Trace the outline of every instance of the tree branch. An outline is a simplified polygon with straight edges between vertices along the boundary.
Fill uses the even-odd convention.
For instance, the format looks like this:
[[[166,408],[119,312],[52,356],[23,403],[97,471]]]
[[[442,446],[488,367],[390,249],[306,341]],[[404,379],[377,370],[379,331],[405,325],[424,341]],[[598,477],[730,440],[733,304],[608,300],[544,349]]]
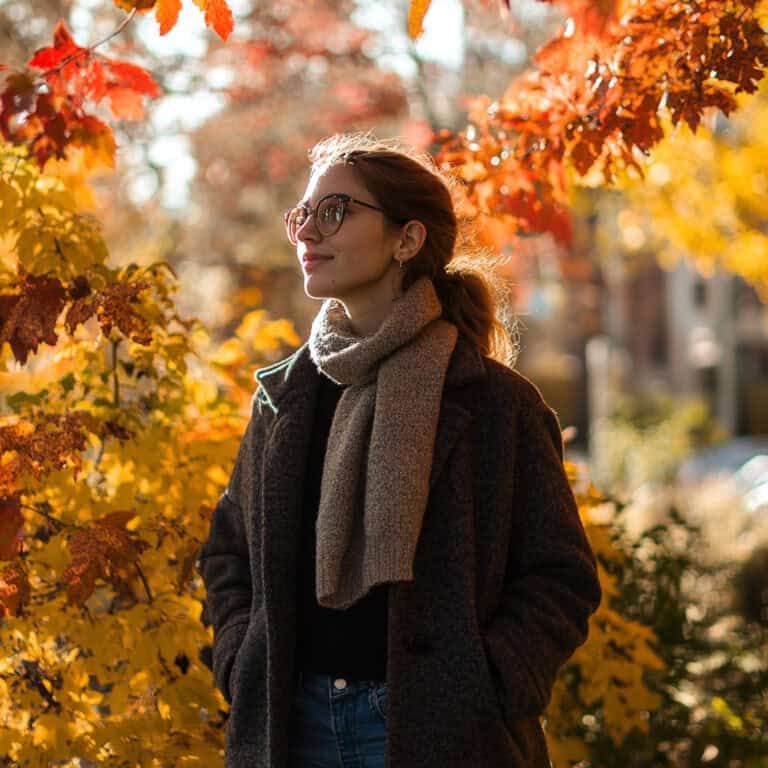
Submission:
[[[154,601],[153,595],[147,579],[139,562],[137,560],[135,564],[136,566],[137,572],[143,584],[149,603],[153,603]]]
[[[117,354],[117,350],[121,340],[111,340],[112,350],[112,365],[113,387],[113,401],[115,406],[119,406],[120,402],[120,398],[119,379],[117,369],[117,365],[118,359]]]

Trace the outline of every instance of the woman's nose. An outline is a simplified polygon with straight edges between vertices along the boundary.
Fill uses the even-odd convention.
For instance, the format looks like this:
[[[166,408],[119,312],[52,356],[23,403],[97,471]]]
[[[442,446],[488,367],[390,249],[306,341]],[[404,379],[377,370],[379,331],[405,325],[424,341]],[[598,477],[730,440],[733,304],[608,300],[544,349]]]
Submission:
[[[316,241],[320,239],[320,234],[315,226],[313,216],[309,215],[296,231],[296,239],[302,241],[311,240]]]

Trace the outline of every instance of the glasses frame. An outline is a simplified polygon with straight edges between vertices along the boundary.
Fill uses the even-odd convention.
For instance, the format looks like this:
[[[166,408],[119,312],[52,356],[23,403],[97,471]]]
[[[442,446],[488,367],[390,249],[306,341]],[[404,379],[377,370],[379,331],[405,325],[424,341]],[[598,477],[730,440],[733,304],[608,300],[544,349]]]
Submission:
[[[366,202],[352,197],[344,193],[329,193],[318,200],[316,206],[312,208],[303,203],[285,211],[283,217],[286,229],[286,233],[290,243],[295,246],[298,242],[298,239],[291,236],[289,220],[294,211],[301,209],[307,218],[311,217],[315,229],[320,233],[322,237],[330,237],[337,233],[341,227],[346,216],[347,206],[350,202],[358,204],[371,209],[387,214],[381,207]],[[342,213],[338,224],[333,231],[326,234],[321,231],[316,218],[317,211],[324,201],[330,198],[335,198],[339,200],[342,206]],[[303,226],[306,221],[306,220],[299,226]]]

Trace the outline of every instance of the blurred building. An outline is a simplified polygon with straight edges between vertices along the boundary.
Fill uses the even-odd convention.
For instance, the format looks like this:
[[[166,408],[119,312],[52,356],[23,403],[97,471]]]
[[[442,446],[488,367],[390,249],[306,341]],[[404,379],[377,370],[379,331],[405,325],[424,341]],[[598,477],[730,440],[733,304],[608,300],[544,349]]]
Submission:
[[[606,288],[604,295],[604,337],[593,343],[596,364],[612,366],[628,391],[643,392],[663,390],[680,396],[701,395],[707,399],[713,416],[733,435],[768,434],[768,310],[754,289],[738,276],[719,270],[708,276],[700,275],[688,262],[680,261],[670,270],[661,269],[652,259],[629,269],[618,255],[605,270]]]

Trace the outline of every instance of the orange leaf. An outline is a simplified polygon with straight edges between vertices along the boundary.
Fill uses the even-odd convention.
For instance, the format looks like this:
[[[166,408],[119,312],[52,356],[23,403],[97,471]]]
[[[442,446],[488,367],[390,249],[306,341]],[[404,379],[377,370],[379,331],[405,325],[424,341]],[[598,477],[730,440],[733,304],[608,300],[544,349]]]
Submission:
[[[159,27],[160,36],[164,35],[176,25],[181,8],[181,0],[157,0],[155,7],[155,14]]]
[[[83,149],[86,167],[95,167],[99,165],[114,168],[115,164],[116,143],[114,135],[110,127],[97,118],[91,115],[84,115],[78,118],[68,118],[69,135],[67,143]]]
[[[139,13],[147,13],[155,6],[155,0],[114,0],[115,5],[120,8],[129,12],[135,9]]]
[[[411,39],[416,39],[423,33],[423,21],[430,6],[432,0],[411,0],[408,16],[408,32]]]
[[[211,28],[224,40],[228,38],[233,28],[233,19],[231,11],[225,0],[194,0],[195,4],[204,12],[204,17],[206,25]]]
[[[141,94],[128,88],[114,87],[109,89],[108,98],[110,104],[110,108],[115,117],[127,120],[142,120],[144,116],[143,102],[143,98]]]
[[[126,524],[136,516],[136,513],[134,509],[128,509],[126,510],[116,510],[106,515],[98,520],[96,524],[103,525],[109,525],[121,528],[125,528]]]

